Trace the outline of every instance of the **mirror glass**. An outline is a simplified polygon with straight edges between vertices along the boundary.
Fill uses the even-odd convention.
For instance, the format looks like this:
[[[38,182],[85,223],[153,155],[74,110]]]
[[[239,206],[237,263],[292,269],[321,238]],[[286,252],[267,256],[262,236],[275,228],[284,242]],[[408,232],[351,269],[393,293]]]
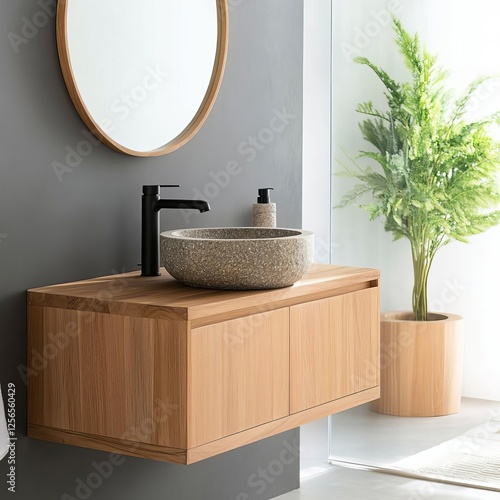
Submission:
[[[225,0],[141,0],[58,0],[58,47],[62,70],[73,103],[87,125],[101,140],[119,151],[139,156],[150,156],[168,153],[186,142],[200,127],[212,106],[221,82],[227,47],[227,6]]]

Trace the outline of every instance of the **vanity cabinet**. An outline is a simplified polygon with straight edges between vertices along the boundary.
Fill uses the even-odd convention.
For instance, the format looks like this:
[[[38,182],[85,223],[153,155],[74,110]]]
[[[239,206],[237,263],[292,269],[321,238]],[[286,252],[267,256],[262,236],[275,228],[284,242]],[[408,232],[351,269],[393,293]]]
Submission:
[[[379,300],[377,287],[344,294],[330,298],[310,302],[290,307],[290,413],[296,413],[379,385],[379,376],[377,371],[379,352]]]
[[[191,396],[190,418],[188,425],[190,432],[190,446],[198,446],[285,417],[289,414],[289,314],[286,307],[277,310],[193,329],[191,333],[190,366],[188,376],[189,385],[188,392]]]
[[[164,273],[160,277],[146,278],[130,273],[35,289],[28,291],[28,433],[30,437],[158,460],[189,464],[285,431],[314,420],[379,398],[379,274],[376,270],[323,265],[314,265],[306,276],[292,287],[277,290],[245,291],[223,291],[188,288]]]

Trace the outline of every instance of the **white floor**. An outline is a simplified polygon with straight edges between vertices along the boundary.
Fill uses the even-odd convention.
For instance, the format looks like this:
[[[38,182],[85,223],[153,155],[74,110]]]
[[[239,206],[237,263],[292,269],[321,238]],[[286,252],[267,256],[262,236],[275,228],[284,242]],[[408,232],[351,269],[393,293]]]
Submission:
[[[338,460],[371,466],[386,466],[457,436],[491,417],[500,415],[500,403],[473,399],[464,399],[461,412],[455,415],[432,418],[404,418],[382,415],[369,411],[368,404],[333,416],[331,458]],[[394,499],[415,500],[463,500],[500,500],[500,493],[407,478],[364,470],[359,470],[328,464],[328,419],[322,419],[301,428],[301,488],[276,499],[283,500],[390,500]]]

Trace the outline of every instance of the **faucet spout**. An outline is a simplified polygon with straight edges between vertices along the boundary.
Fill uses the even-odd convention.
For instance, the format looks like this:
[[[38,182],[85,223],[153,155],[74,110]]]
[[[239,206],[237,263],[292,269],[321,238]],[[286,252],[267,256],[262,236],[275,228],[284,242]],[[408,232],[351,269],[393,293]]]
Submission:
[[[200,213],[210,211],[210,207],[207,201],[201,200],[161,199],[159,194],[160,186],[149,186],[143,186],[142,205],[141,253],[141,276],[159,276],[159,213],[161,209],[190,209],[199,210]]]
[[[161,209],[191,209],[198,210],[202,213],[205,212],[210,211],[210,207],[207,201],[201,200],[193,200],[171,199],[160,199],[156,201],[155,208],[158,212]]]

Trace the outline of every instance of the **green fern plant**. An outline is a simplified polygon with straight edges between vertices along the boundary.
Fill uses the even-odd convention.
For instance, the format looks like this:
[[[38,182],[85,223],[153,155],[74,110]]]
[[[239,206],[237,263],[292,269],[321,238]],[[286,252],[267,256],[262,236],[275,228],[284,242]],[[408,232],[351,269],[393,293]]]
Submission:
[[[500,122],[500,114],[496,113],[477,121],[467,122],[465,118],[467,107],[476,90],[486,81],[481,77],[470,84],[463,95],[457,99],[445,87],[446,73],[437,63],[437,59],[421,46],[418,35],[410,36],[403,28],[399,19],[393,19],[393,27],[398,48],[411,74],[411,81],[403,83],[396,82],[383,70],[365,58],[357,58],[356,62],[369,67],[384,85],[388,111],[380,111],[370,102],[358,104],[357,111],[367,117],[359,124],[363,138],[374,147],[375,151],[361,151],[359,157],[369,159],[377,165],[376,169],[360,167],[355,161],[355,169],[344,167],[361,182],[341,200],[340,207],[353,203],[368,211],[371,220],[381,217],[385,220],[385,230],[393,234],[394,239],[407,238],[410,242],[413,262],[414,280],[412,303],[415,321],[427,321],[427,286],[430,268],[437,251],[453,240],[466,242],[469,236],[481,233],[500,221],[498,178],[500,158],[500,144],[490,136],[490,126]],[[371,192],[371,201],[364,203],[359,199]]]

